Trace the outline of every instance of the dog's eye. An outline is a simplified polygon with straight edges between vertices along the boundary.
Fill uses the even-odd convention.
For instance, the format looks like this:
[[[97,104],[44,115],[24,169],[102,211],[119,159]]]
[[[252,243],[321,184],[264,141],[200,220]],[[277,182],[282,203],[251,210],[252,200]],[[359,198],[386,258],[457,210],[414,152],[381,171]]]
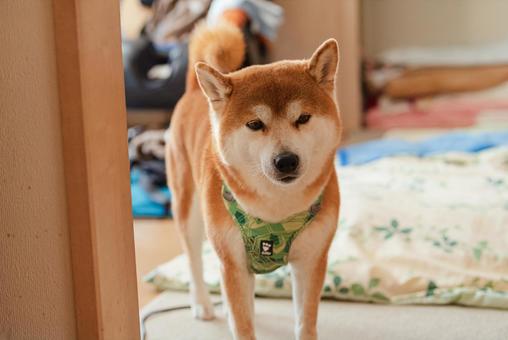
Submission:
[[[249,121],[246,125],[248,128],[254,131],[257,131],[262,129],[265,127],[264,123],[260,120],[251,120],[253,121]]]
[[[310,120],[311,116],[310,114],[301,114],[295,123],[295,124],[298,128],[299,125],[305,124]]]

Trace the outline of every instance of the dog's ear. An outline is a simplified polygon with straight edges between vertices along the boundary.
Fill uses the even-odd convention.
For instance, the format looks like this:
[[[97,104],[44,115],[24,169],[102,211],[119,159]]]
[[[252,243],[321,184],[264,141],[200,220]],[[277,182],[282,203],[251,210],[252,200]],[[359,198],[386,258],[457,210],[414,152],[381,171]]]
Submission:
[[[229,78],[208,64],[199,61],[195,66],[195,69],[198,81],[202,90],[209,100],[214,110],[219,111],[220,112],[232,91],[232,85]]]
[[[338,44],[335,39],[328,39],[315,51],[308,63],[308,70],[311,75],[316,81],[319,84],[329,91],[333,91],[335,84],[335,78],[339,61],[339,55]]]

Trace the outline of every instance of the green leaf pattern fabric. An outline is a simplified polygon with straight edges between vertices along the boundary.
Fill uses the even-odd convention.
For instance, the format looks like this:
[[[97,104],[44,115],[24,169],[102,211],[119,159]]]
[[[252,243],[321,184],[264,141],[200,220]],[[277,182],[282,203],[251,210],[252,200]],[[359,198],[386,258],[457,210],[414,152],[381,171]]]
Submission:
[[[246,252],[250,271],[257,274],[267,273],[271,272],[288,263],[288,256],[291,245],[293,241],[297,236],[313,219],[319,211],[321,203],[321,195],[318,199],[308,210],[294,215],[278,223],[270,223],[249,215],[239,205],[228,188],[223,184],[222,192],[224,204],[235,222],[240,229]],[[272,254],[268,255],[262,254],[261,250],[263,241],[270,241],[273,246]]]

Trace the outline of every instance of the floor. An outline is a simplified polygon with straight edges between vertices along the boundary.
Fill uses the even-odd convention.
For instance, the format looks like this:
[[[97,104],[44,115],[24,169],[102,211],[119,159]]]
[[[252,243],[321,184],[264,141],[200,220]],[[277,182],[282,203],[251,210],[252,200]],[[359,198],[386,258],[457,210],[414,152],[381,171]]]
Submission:
[[[136,219],[134,222],[134,230],[136,257],[136,263],[138,279],[138,299],[140,308],[142,308],[158,295],[158,292],[150,285],[144,282],[142,278],[159,264],[163,263],[177,256],[182,252],[173,221],[168,219]]]

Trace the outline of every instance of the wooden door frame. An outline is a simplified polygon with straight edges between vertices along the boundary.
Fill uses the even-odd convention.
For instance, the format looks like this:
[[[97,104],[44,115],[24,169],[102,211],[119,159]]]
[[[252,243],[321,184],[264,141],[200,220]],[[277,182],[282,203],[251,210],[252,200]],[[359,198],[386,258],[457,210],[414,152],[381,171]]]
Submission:
[[[68,223],[70,229],[73,283],[77,333],[78,339],[139,339],[139,319],[130,190],[126,116],[121,49],[119,0],[53,0],[53,6],[59,99],[61,114]]]

